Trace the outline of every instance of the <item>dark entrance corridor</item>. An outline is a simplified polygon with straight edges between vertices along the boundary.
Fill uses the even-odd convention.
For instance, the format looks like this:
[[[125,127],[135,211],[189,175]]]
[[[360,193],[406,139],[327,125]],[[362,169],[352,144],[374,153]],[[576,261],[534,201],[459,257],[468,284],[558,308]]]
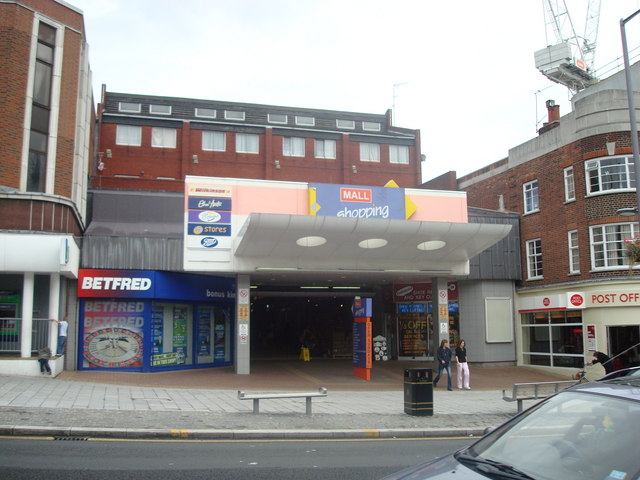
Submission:
[[[289,358],[298,356],[303,343],[308,345],[312,357],[321,358],[351,358],[351,336],[353,319],[351,313],[352,297],[263,296],[257,296],[252,299],[251,310],[251,358]]]

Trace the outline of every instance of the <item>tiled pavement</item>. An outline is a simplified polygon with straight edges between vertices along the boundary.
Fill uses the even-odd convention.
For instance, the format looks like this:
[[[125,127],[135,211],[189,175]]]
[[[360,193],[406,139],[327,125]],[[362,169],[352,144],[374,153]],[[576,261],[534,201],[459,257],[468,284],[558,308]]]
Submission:
[[[236,375],[230,368],[144,374],[74,371],[63,372],[58,378],[0,376],[0,435],[34,434],[65,436],[245,438],[254,436],[265,438],[460,435],[479,434],[484,428],[496,426],[515,414],[516,404],[502,400],[502,389],[508,389],[516,382],[563,380],[568,378],[522,367],[472,367],[472,390],[446,390],[446,380],[433,392],[434,408],[433,416],[415,416],[404,413],[404,369],[431,366],[412,362],[390,362],[375,365],[370,383],[354,377],[349,363],[344,361],[314,361],[307,363],[293,361],[265,362],[252,367],[251,375]],[[328,397],[313,398],[313,415],[305,415],[305,399],[261,400],[259,415],[252,414],[252,402],[237,399],[237,390],[278,391],[314,391],[320,386],[327,387]]]

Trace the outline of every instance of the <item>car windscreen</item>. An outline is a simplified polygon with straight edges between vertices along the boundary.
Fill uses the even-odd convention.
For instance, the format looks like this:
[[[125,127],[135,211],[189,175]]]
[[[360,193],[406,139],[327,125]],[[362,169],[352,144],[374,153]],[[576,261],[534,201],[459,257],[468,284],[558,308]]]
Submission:
[[[558,479],[573,480],[636,479],[640,471],[640,403],[632,400],[588,393],[567,391],[548,399],[514,420],[506,424],[472,445],[465,454],[512,466],[535,479],[546,480]]]

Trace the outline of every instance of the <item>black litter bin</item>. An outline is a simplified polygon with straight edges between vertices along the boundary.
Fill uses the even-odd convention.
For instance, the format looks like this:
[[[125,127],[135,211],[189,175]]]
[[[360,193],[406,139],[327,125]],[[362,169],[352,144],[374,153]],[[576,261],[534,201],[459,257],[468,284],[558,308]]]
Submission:
[[[412,368],[404,370],[404,410],[406,414],[417,416],[433,416],[433,391],[432,376],[433,370],[428,368]]]

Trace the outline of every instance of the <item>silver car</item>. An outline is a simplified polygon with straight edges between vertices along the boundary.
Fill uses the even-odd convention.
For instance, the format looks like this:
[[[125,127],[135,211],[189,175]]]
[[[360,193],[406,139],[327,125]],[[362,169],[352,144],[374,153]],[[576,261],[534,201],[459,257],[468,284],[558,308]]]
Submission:
[[[609,376],[598,381],[577,385],[544,400],[521,413],[469,446],[448,456],[404,470],[385,478],[389,480],[453,479],[460,480],[472,479],[599,480],[640,480],[640,368],[627,371],[625,375]]]

